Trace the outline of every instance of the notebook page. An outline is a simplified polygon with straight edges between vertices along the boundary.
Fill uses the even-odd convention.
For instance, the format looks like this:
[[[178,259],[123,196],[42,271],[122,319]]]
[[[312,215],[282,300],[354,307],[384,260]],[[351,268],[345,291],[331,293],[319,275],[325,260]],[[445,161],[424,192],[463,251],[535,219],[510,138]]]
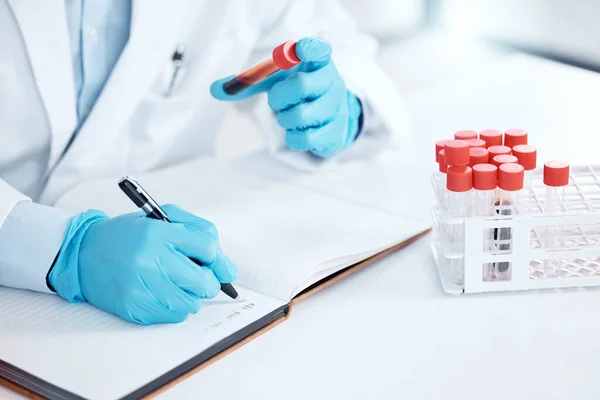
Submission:
[[[61,388],[85,398],[94,399],[114,399],[125,396],[185,362],[221,340],[282,306],[283,302],[237,285],[241,301],[232,300],[221,293],[215,300],[207,301],[199,313],[178,324],[143,326],[127,322],[86,304],[71,304],[56,295],[38,293],[0,287],[0,359]]]
[[[285,300],[290,299],[298,285],[320,270],[321,265],[329,261],[392,246],[428,229],[428,224],[376,209],[373,209],[280,181],[258,177],[212,159],[200,159],[181,166],[136,178],[159,203],[173,202],[213,222],[217,226],[223,250],[238,266],[239,272],[237,283]],[[69,211],[80,211],[92,207],[103,209],[112,215],[135,210],[116,185],[117,178],[79,185],[56,204]]]

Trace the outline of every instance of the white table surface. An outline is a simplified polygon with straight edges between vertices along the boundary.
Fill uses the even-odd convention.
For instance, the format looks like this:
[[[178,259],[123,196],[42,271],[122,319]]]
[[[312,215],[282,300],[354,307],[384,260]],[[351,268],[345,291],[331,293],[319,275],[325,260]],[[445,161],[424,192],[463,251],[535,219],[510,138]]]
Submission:
[[[295,306],[289,320],[161,395],[160,399],[206,398],[215,399],[241,398],[264,399],[343,398],[354,399],[600,399],[600,385],[595,380],[600,364],[600,290],[573,290],[519,293],[452,296],[442,291],[426,237],[407,249],[377,263]],[[524,56],[509,56],[493,62],[474,73],[409,94],[406,98],[417,148],[412,154],[432,168],[433,141],[451,135],[453,130],[520,127],[530,130],[530,142],[539,148],[541,161],[557,157],[576,163],[597,161],[600,76]],[[418,193],[427,200],[431,193]],[[567,149],[569,142],[577,147]]]
[[[287,321],[159,396],[160,399],[300,399],[304,398],[393,399],[600,399],[600,384],[595,382],[600,365],[600,292],[596,290],[451,296],[442,291],[426,238],[406,249],[381,261],[296,305]],[[597,75],[525,57],[500,57],[467,74],[455,74],[454,79],[409,92],[406,98],[416,150],[408,152],[427,168],[432,168],[433,141],[451,135],[454,130],[519,127],[530,129],[531,141],[540,148],[541,158],[560,157],[575,163],[597,159],[600,79]],[[224,131],[219,143],[223,157],[233,157],[261,146],[256,132],[235,129],[244,119],[233,115],[223,126]],[[0,387],[0,399],[21,398]],[[387,55],[387,67],[393,74],[396,57]],[[226,143],[239,143],[245,139],[244,146],[227,149]],[[580,144],[576,149],[566,149],[568,143]],[[432,193],[419,193],[427,202]]]

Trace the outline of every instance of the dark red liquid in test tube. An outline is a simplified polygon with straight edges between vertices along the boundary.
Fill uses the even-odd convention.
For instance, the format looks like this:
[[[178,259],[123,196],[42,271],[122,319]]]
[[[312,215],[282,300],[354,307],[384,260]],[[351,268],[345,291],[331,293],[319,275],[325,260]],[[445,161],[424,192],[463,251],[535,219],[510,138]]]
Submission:
[[[288,41],[276,47],[272,53],[272,58],[263,61],[257,64],[224,83],[223,88],[226,93],[230,95],[234,95],[259,82],[271,75],[281,70],[287,70],[297,65],[300,61],[295,52],[296,45],[296,41]]]

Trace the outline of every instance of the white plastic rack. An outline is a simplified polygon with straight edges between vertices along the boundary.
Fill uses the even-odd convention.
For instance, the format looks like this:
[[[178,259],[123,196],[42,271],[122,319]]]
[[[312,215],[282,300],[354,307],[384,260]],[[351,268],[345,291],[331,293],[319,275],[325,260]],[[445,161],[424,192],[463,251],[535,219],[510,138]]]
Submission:
[[[438,197],[438,205],[433,209],[434,231],[432,247],[442,284],[446,292],[454,294],[556,288],[600,286],[600,165],[586,166],[571,166],[569,184],[565,188],[564,207],[557,211],[547,209],[546,204],[546,187],[542,181],[542,169],[532,171],[530,183],[519,194],[516,213],[506,217],[500,207],[496,206],[496,217],[450,218],[444,210],[445,190],[441,174],[436,173],[432,177],[433,187]],[[551,229],[555,236],[553,241],[548,240]]]

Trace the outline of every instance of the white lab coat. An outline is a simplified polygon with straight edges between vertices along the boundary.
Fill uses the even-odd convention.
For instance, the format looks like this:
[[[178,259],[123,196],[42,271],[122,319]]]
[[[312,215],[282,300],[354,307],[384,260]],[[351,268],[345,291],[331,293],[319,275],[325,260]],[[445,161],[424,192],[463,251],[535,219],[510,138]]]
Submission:
[[[388,145],[390,139],[403,134],[401,101],[392,84],[375,63],[376,45],[372,39],[358,32],[354,22],[335,0],[134,0],[130,39],[93,109],[73,142],[68,144],[77,124],[75,92],[64,0],[0,0],[0,179],[0,226],[17,202],[29,199],[50,205],[64,192],[82,180],[98,177],[132,174],[162,167],[212,152],[215,132],[227,105],[210,97],[209,86],[214,80],[237,72],[268,55],[272,48],[283,41],[317,34],[331,41],[334,49],[334,60],[349,86],[368,105],[367,128],[345,157],[369,154]],[[240,105],[254,116],[266,136],[269,149],[274,156],[301,168],[315,168],[322,162],[302,153],[292,153],[285,148],[283,130],[277,124],[264,98],[259,97]],[[171,54],[180,45],[185,45],[184,69],[170,96],[163,93],[172,72]]]

